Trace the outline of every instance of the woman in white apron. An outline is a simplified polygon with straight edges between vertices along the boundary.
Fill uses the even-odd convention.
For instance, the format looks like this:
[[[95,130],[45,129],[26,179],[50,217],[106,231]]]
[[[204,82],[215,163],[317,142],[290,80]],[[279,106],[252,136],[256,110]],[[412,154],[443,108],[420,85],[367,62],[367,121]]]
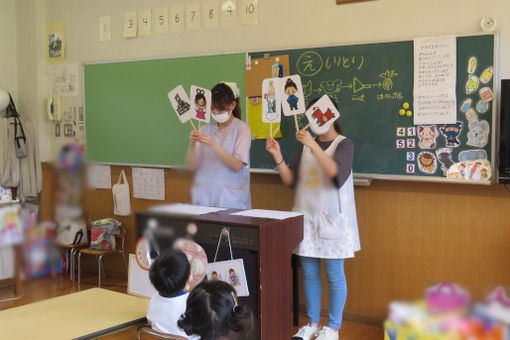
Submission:
[[[214,121],[204,126],[198,131],[192,131],[190,135],[190,142],[187,159],[188,168],[194,172],[194,181],[191,191],[192,203],[198,205],[228,208],[251,209],[249,154],[251,143],[251,134],[249,126],[241,120],[241,110],[239,104],[239,91],[235,83],[220,83],[212,88],[212,117]]]
[[[291,339],[308,340],[314,338],[318,340],[337,340],[347,293],[347,288],[343,264],[344,259],[354,257],[354,253],[360,249],[353,189],[352,165],[354,146],[352,142],[341,134],[341,127],[336,121],[328,131],[314,139],[307,130],[298,131],[296,137],[304,145],[295,155],[289,168],[284,161],[278,142],[272,138],[267,138],[266,149],[274,158],[283,182],[287,185],[296,187],[295,209],[304,213],[304,239],[294,252],[299,256],[303,271],[304,289],[306,300],[309,323],[301,328]],[[329,315],[328,324],[321,329],[319,324],[320,318],[321,289],[320,262],[321,257],[324,261],[329,285]],[[316,102],[312,101],[309,106]]]

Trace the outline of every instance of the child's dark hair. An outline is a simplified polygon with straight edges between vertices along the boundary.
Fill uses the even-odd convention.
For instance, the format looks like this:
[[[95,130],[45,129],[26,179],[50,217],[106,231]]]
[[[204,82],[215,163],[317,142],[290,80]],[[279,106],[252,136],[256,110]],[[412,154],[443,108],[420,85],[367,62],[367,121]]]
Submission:
[[[334,123],[334,127],[337,133],[341,135],[342,135],[342,128],[337,118]],[[315,98],[311,100],[310,100],[307,105],[306,107],[307,111],[313,104],[317,102],[320,98]],[[328,95],[328,97],[331,101],[337,110],[339,110],[336,102],[332,97]]]
[[[241,119],[241,110],[239,98],[235,98],[235,96],[232,90],[229,86],[224,83],[219,83],[213,87],[211,91],[212,97],[212,106],[220,110],[228,110],[232,103],[236,101],[236,105],[232,113],[236,118]]]
[[[290,78],[288,78],[286,82],[284,90],[286,90],[291,87],[295,88],[297,91],[297,86],[294,81]]]
[[[203,281],[193,289],[187,299],[186,311],[178,322],[178,326],[184,330],[187,335],[199,335],[201,340],[217,340],[221,335],[230,339],[241,339],[251,332],[253,328],[253,320],[251,311],[245,306],[237,305],[237,296],[234,288],[227,283],[219,280]]]
[[[149,275],[151,282],[160,295],[164,297],[173,297],[182,291],[185,287],[190,274],[190,265],[186,255],[182,251],[174,249],[167,249],[160,254],[151,265]]]

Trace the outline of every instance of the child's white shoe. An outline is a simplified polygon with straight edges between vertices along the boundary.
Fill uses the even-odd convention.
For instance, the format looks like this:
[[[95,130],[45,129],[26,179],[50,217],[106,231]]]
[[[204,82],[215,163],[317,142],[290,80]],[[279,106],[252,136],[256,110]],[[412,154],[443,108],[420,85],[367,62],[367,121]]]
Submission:
[[[315,333],[319,331],[319,326],[312,326],[309,324],[306,325],[301,327],[298,331],[292,338],[292,340],[311,340]]]
[[[322,329],[317,331],[315,334],[316,337],[315,340],[338,340],[338,331],[337,331],[325,326],[324,325]]]

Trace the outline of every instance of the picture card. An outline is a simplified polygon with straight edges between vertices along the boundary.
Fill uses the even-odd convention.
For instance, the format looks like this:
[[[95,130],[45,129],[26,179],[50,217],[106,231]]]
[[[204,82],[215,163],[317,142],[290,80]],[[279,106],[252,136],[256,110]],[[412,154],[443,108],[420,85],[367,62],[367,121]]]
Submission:
[[[299,75],[292,75],[287,77],[279,78],[278,83],[277,94],[280,98],[282,104],[283,114],[287,116],[295,115],[300,114],[306,111],[306,109],[301,79]]]
[[[211,111],[211,99],[212,101],[211,91],[205,88],[193,85],[192,84],[190,92],[190,97],[192,105],[193,117],[195,119],[202,122],[209,123],[210,119]]]
[[[237,259],[233,260],[223,261],[218,262],[208,263],[207,268],[207,276],[208,280],[221,280],[228,283],[232,285],[236,291],[239,297],[245,297],[249,296],[249,290],[244,267],[244,263],[243,259]]]
[[[264,79],[262,85],[262,121],[265,123],[277,123],[281,121],[281,97],[276,95],[277,82],[281,79],[277,78],[270,78],[268,79]]]
[[[307,110],[305,114],[308,119],[311,128],[314,133],[318,135],[323,134],[328,131],[329,127],[339,118],[340,114],[331,100],[328,95],[324,95]]]
[[[193,117],[194,112],[191,110],[191,106],[190,101],[182,85],[181,84],[168,93],[168,97],[175,112],[176,112],[179,119],[183,124]]]

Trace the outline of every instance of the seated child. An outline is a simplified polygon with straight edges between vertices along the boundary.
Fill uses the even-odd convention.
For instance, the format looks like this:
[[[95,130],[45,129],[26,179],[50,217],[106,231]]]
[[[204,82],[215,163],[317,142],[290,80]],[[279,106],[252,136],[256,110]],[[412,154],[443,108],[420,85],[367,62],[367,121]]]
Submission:
[[[204,281],[197,285],[191,292],[186,303],[186,311],[178,322],[178,326],[182,328],[188,335],[199,335],[201,340],[228,340],[245,339],[248,334],[253,330],[253,320],[251,311],[246,306],[238,305],[237,295],[235,289],[226,282],[218,280]]]
[[[186,308],[186,300],[189,294],[184,289],[190,275],[190,265],[186,256],[181,250],[169,249],[164,251],[155,259],[150,268],[149,276],[152,283],[158,293],[153,296],[149,304],[146,317],[153,329],[159,332],[188,337],[178,326],[177,321]],[[194,336],[188,339],[196,339]]]

